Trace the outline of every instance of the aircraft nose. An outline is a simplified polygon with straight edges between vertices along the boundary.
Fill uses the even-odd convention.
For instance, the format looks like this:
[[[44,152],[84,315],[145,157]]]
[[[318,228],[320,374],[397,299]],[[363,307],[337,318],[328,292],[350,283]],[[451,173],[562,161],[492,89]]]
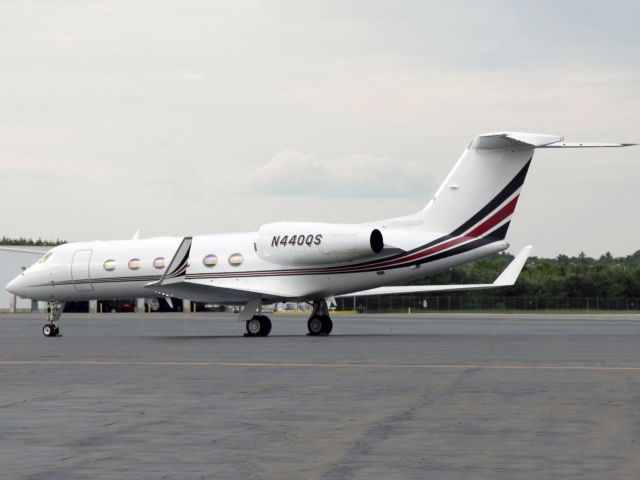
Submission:
[[[22,276],[24,275],[18,275],[6,285],[5,289],[9,292],[15,295],[21,295],[23,290],[22,285]]]

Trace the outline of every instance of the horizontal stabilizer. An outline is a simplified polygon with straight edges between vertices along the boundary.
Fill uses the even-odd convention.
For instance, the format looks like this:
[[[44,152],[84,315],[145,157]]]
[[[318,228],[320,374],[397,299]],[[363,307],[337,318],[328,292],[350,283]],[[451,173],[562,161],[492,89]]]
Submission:
[[[525,246],[514,259],[493,283],[489,284],[444,285],[431,285],[399,286],[381,287],[363,291],[340,295],[339,297],[365,296],[395,294],[423,293],[441,291],[464,290],[472,290],[511,286],[515,283],[526,262],[532,251],[532,246]]]
[[[545,145],[537,148],[596,148],[611,147],[615,148],[620,147],[625,147],[638,145],[634,143],[593,143],[561,142],[557,142],[551,144]]]
[[[516,132],[497,132],[478,135],[470,147],[483,150],[504,149],[513,149],[517,150],[541,148],[591,148],[614,147],[623,147],[637,145],[633,143],[599,143],[577,142],[565,142],[563,136]]]

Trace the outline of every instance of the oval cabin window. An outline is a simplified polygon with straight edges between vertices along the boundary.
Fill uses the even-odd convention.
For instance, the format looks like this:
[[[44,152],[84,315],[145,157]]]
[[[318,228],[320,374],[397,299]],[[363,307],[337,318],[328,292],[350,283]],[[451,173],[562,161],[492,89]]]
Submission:
[[[218,262],[218,259],[216,255],[210,254],[203,258],[203,265],[207,267],[211,267],[215,266]]]
[[[137,258],[132,258],[128,263],[128,265],[129,269],[133,270],[137,270],[141,268],[141,260]]]
[[[107,271],[111,271],[115,270],[116,266],[116,264],[115,260],[111,259],[108,260],[103,263],[103,268]]]
[[[153,264],[154,268],[158,269],[162,269],[165,268],[165,258],[163,257],[158,257],[154,259]]]
[[[238,266],[242,264],[244,259],[242,255],[238,253],[234,253],[236,254],[232,254],[229,258],[229,264],[233,266]]]

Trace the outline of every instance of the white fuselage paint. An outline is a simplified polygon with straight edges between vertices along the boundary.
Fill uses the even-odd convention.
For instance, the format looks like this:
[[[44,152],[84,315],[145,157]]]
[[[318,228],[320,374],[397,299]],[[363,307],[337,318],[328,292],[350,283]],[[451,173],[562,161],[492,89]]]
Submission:
[[[311,300],[413,280],[486,256],[506,248],[507,242],[497,241],[457,255],[420,265],[355,273],[301,274],[296,272],[308,271],[309,267],[285,267],[260,259],[254,249],[255,232],[194,236],[190,256],[190,265],[187,271],[187,279],[193,275],[216,274],[215,278],[199,279],[198,284],[229,289],[228,294],[214,288],[208,293],[192,293],[190,300],[225,303],[244,303],[250,299],[262,296],[253,292],[278,292],[270,299],[287,300],[292,299]],[[169,264],[182,239],[181,237],[162,237],[158,238],[118,241],[100,241],[66,244],[53,248],[47,262],[34,264],[13,282],[12,290],[25,297],[45,301],[70,301],[145,298],[160,296],[144,286],[159,279]],[[422,231],[412,233],[421,239],[415,248],[439,236]],[[244,258],[242,265],[232,266],[229,262],[229,256],[240,253]],[[209,255],[216,255],[218,260],[216,266],[204,266],[203,259]],[[153,261],[160,256],[166,260],[164,268],[154,268]],[[128,267],[131,259],[139,259],[140,268],[134,271]],[[108,271],[103,267],[108,260],[114,260],[115,269]],[[342,262],[334,266],[346,266],[357,262]]]

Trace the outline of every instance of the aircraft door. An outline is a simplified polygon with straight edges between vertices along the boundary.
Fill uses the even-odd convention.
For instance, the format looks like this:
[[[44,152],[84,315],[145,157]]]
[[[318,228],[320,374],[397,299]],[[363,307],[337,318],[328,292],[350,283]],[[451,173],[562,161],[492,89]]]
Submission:
[[[72,261],[71,273],[74,286],[77,291],[89,291],[93,290],[93,286],[91,282],[90,269],[90,261],[92,254],[92,250],[79,250],[74,253]]]

